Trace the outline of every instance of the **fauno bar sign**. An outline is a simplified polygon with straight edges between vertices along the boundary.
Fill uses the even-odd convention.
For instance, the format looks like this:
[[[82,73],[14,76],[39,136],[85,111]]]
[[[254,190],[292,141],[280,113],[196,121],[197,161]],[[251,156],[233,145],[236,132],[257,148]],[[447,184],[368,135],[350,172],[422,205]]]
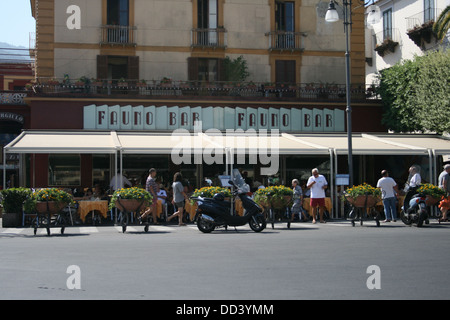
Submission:
[[[245,130],[252,129],[258,130],[263,129],[277,129],[283,132],[345,132],[345,111],[340,109],[296,108],[284,108],[218,107],[194,107],[186,106],[182,107],[174,106],[170,107],[164,106],[149,106],[89,105],[84,107],[84,129],[127,130],[172,130],[181,129],[194,130],[194,122],[202,121],[204,131],[213,128],[220,130],[233,129],[241,129]]]

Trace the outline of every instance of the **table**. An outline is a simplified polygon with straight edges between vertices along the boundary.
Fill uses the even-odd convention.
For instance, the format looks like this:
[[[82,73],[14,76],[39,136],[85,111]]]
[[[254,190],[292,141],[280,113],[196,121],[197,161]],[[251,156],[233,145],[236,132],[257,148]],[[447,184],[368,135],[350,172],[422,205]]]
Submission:
[[[80,217],[80,219],[84,222],[87,215],[89,213],[93,211],[97,211],[105,218],[107,217],[108,205],[108,201],[106,200],[86,200],[82,201],[78,201],[79,206],[78,209]]]

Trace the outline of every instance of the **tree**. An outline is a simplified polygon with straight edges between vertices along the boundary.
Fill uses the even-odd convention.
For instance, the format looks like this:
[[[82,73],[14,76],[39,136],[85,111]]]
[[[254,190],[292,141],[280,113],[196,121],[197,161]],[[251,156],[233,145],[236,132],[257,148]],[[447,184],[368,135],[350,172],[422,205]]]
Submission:
[[[381,96],[384,109],[382,121],[389,129],[398,132],[428,131],[439,133],[450,132],[450,94],[450,54],[450,50],[443,50],[431,52],[423,56],[417,56],[412,60],[405,60],[387,69],[381,70],[378,76],[380,81],[378,91]]]
[[[249,76],[249,75],[247,63],[243,56],[239,56],[239,57],[235,59],[232,59],[228,56],[224,59],[225,81],[244,82]]]
[[[443,10],[443,11],[433,25],[433,32],[437,35],[437,39],[443,41],[443,40],[447,33],[450,27],[450,5]]]

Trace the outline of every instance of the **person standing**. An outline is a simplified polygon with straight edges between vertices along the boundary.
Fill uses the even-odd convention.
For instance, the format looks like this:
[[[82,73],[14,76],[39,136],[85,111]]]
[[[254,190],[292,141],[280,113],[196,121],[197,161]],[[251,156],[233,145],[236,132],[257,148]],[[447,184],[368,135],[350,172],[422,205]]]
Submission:
[[[294,219],[295,214],[299,214],[299,220],[302,221],[302,215],[303,215],[307,222],[307,219],[303,212],[302,208],[303,198],[303,193],[301,188],[297,179],[293,179],[292,181],[293,197],[293,204],[291,208],[292,218],[291,216],[291,221],[295,220]]]
[[[157,221],[157,201],[158,199],[157,194],[158,190],[158,186],[155,179],[157,173],[155,168],[150,168],[148,177],[146,181],[146,190],[151,194],[153,198],[152,203],[149,209],[144,212],[140,217],[141,220],[145,218],[150,212],[152,213],[153,223],[154,224],[159,224]]]
[[[168,221],[177,216],[179,221],[179,226],[186,226],[183,222],[184,212],[184,208],[185,200],[187,200],[187,196],[185,192],[184,191],[184,187],[182,183],[182,176],[180,172],[178,172],[174,175],[172,187],[173,191],[173,198],[172,202],[174,205],[176,210],[177,210],[174,214],[169,217],[168,216]]]
[[[444,199],[440,202],[439,206],[441,213],[441,218],[439,218],[439,222],[448,220],[447,219],[447,212],[450,208],[450,196],[449,198],[450,192],[450,164],[445,164],[444,169],[439,176],[439,187],[443,189],[445,193]]]
[[[326,222],[323,219],[323,215],[325,208],[325,189],[327,189],[327,182],[326,178],[322,175],[320,175],[318,169],[314,168],[312,171],[312,176],[308,179],[307,184],[307,188],[310,189],[311,196],[310,197],[310,206],[312,210],[313,216],[313,222],[315,225],[316,221],[315,216],[316,208],[319,207],[319,216],[321,224]]]
[[[118,170],[115,176],[111,179],[110,184],[110,188],[113,192],[115,191],[124,188],[126,184],[127,185],[132,188],[132,184],[125,176],[120,174],[120,170]]]
[[[396,212],[396,200],[397,200],[396,196],[398,193],[398,187],[394,179],[390,177],[387,170],[382,170],[381,174],[382,178],[379,179],[377,183],[377,188],[380,188],[382,193],[382,200],[385,214],[385,218],[384,222],[388,222],[392,221],[396,222],[397,217]]]

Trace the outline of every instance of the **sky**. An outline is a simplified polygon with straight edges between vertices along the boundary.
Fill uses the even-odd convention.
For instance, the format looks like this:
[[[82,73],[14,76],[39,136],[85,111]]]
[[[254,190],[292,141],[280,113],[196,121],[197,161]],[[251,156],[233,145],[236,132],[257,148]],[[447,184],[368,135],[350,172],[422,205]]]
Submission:
[[[0,42],[4,42],[16,46],[23,46],[27,48],[29,47],[29,32],[35,32],[35,21],[31,14],[31,9],[30,0],[0,0]]]

